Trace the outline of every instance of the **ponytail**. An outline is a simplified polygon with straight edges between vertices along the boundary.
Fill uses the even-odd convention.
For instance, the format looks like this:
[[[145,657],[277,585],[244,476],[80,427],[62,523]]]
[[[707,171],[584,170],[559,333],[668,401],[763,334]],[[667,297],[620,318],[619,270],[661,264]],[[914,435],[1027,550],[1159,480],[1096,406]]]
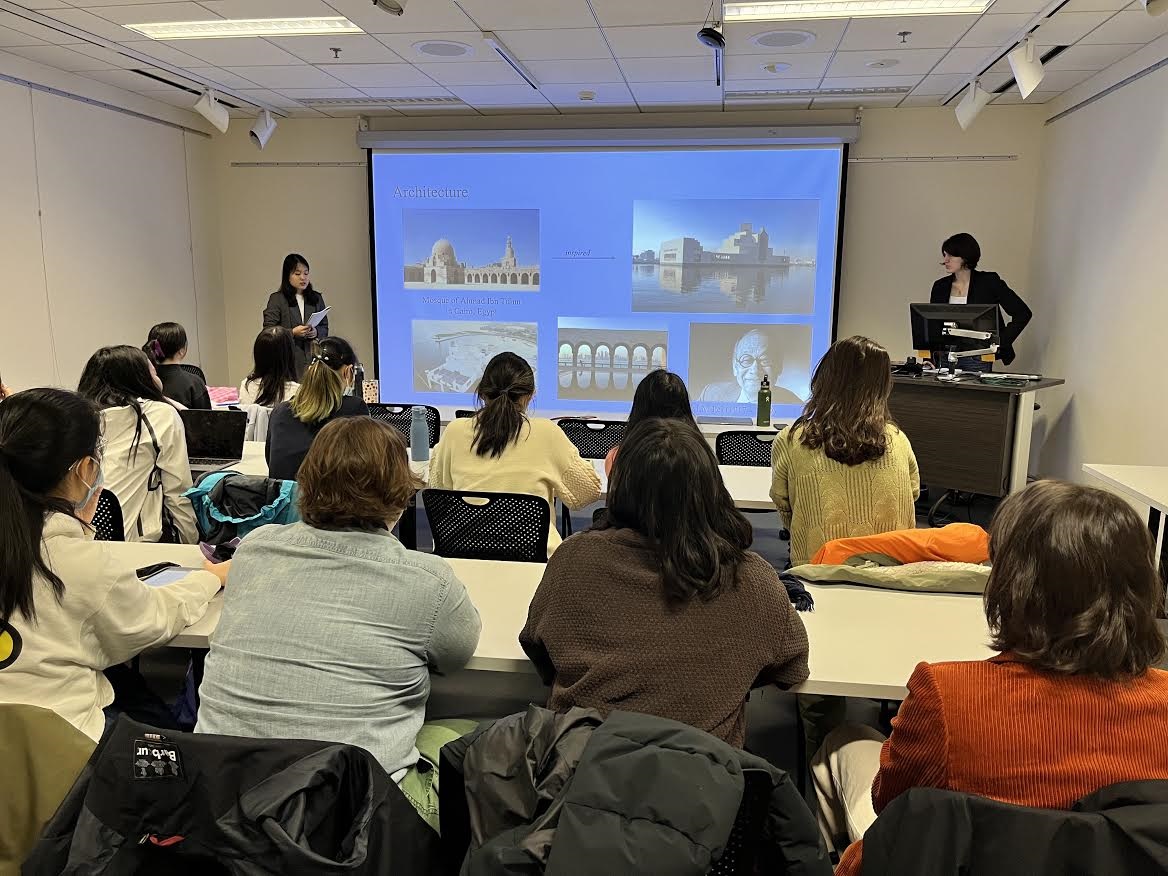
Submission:
[[[350,344],[341,337],[329,337],[314,346],[313,355],[300,383],[300,388],[289,404],[293,415],[304,424],[313,425],[329,419],[340,409],[344,397],[345,387],[339,372],[345,365],[356,366],[356,356]]]
[[[472,448],[478,456],[496,458],[518,439],[527,420],[523,403],[535,393],[534,372],[526,361],[514,353],[506,352],[497,355],[488,362],[476,391],[481,406],[474,416]]]
[[[166,322],[155,325],[149,330],[147,342],[142,348],[152,363],[156,366],[176,356],[188,347],[188,340],[186,332],[182,325],[174,322]]]
[[[53,389],[35,389],[16,394],[0,405],[0,623],[6,623],[18,613],[31,622],[35,622],[34,583],[38,577],[46,581],[59,601],[64,595],[64,584],[45,561],[40,551],[46,515],[55,511],[75,516],[69,502],[49,494],[62,482],[74,462],[96,454],[101,422],[96,407],[76,393]]]

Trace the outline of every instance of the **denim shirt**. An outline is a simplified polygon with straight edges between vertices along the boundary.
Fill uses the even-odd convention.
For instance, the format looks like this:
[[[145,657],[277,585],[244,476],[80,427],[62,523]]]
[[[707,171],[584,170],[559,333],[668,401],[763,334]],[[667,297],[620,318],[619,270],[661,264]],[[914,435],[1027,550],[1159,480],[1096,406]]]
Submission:
[[[302,523],[262,526],[240,542],[225,590],[222,619],[212,636],[201,689],[197,732],[268,738],[294,738],[349,743],[369,750],[391,775],[417,763],[415,739],[422,724],[430,688],[430,671],[444,673],[462,668],[474,653],[481,629],[480,618],[463,585],[443,558],[407,550],[387,531],[326,531]]]

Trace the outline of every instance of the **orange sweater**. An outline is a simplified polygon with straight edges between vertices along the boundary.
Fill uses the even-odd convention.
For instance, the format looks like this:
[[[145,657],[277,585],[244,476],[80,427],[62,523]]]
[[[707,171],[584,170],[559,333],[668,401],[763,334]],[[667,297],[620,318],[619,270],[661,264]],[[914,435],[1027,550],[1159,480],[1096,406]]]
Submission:
[[[1168,672],[1153,669],[1136,679],[1122,682],[1056,675],[1034,669],[1005,654],[983,662],[919,663],[908,683],[909,693],[893,722],[893,733],[884,745],[872,794],[877,815],[902,792],[914,787],[934,787],[978,795],[1011,804],[1066,810],[1078,799],[1114,782],[1168,778]],[[835,876],[858,876],[861,870],[862,841],[848,848]]]

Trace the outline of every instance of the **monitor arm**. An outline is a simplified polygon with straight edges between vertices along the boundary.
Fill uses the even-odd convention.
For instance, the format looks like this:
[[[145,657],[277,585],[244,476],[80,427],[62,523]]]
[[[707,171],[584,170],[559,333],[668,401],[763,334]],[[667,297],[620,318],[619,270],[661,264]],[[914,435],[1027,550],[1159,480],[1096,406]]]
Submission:
[[[970,339],[987,341],[991,340],[993,333],[989,332],[961,329],[957,327],[955,323],[947,323],[943,325],[942,335],[950,337],[958,337]]]
[[[970,330],[958,328],[955,323],[946,323],[942,330],[942,335],[946,337],[957,337],[983,341],[991,341],[994,333]],[[955,365],[963,358],[975,358],[988,355],[997,355],[999,344],[990,342],[988,346],[982,349],[958,351],[947,351],[946,358],[948,363]]]

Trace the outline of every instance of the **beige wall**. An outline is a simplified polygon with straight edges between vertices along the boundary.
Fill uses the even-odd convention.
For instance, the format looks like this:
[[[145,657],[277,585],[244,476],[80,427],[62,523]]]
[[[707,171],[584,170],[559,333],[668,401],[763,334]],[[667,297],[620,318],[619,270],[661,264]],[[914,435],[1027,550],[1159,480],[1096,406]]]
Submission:
[[[1040,473],[1084,481],[1082,463],[1164,464],[1168,409],[1165,405],[1163,350],[1168,309],[1162,265],[1164,212],[1168,196],[1168,68],[1142,78],[1049,125],[1033,241],[1033,302],[1035,314],[1026,348],[1039,354],[1035,361],[1046,373],[1067,378],[1067,387],[1042,394]]]
[[[262,153],[249,142],[247,121],[235,119],[228,133],[212,143],[227,333],[227,370],[231,383],[238,383],[250,369],[252,344],[262,325],[262,311],[270,293],[278,287],[282,258],[289,252],[301,252],[310,262],[313,282],[330,304],[330,332],[351,341],[371,375],[373,358],[366,153],[356,147],[356,120],[288,120],[284,120]]]

